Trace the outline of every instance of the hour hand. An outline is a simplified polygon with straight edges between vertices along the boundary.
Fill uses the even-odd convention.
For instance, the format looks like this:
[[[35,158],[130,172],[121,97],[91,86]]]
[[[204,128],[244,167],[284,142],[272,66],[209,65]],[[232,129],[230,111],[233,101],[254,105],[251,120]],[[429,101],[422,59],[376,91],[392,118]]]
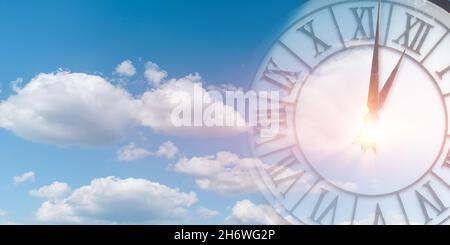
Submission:
[[[380,111],[383,107],[388,97],[399,70],[401,64],[404,58],[406,51],[406,49],[402,54],[396,66],[392,72],[391,73],[388,79],[384,85],[379,95],[379,109]]]

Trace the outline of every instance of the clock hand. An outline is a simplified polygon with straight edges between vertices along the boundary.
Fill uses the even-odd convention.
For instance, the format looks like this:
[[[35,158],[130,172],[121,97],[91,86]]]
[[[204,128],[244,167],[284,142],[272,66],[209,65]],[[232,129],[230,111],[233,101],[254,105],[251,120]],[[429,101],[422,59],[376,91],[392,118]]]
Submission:
[[[380,1],[378,1],[378,6],[377,23],[376,28],[375,43],[373,52],[372,63],[370,82],[369,88],[368,103],[369,112],[368,117],[372,119],[378,119],[379,97],[379,57],[380,23]]]
[[[379,55],[380,43],[379,45],[380,37],[380,8],[381,4],[378,0],[378,8],[376,30],[375,41],[372,59],[372,63],[370,79],[368,98],[367,104],[369,111],[364,120],[364,124],[354,142],[354,144],[360,144],[363,151],[372,150],[376,153],[376,127],[378,119],[379,99]]]
[[[382,90],[379,95],[379,106],[378,110],[381,110],[383,107],[389,94],[395,79],[406,52],[406,49],[405,49],[400,58],[396,66],[390,75],[388,79],[382,89]]]

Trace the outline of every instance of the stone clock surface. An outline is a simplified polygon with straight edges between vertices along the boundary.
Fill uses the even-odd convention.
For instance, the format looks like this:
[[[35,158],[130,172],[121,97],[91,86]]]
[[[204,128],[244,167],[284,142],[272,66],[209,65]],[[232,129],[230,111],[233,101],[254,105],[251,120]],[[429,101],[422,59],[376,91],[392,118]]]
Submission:
[[[282,215],[292,223],[307,224],[444,224],[450,219],[450,145],[448,113],[450,102],[450,16],[445,10],[428,1],[400,0],[385,1],[369,0],[354,1],[334,0],[314,0],[302,6],[275,42],[262,63],[252,88],[258,91],[277,91],[281,92],[280,131],[272,137],[263,137],[257,127],[250,136],[254,155],[261,160],[258,170],[258,177],[269,199]]]

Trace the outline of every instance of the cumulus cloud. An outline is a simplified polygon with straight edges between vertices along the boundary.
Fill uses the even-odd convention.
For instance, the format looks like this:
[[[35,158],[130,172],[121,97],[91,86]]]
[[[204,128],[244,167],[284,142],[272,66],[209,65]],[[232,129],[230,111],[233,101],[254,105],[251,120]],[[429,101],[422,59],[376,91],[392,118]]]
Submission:
[[[226,224],[247,225],[282,225],[287,223],[271,206],[263,204],[256,204],[248,200],[243,200],[238,202],[232,207],[231,214],[226,218],[225,222]]]
[[[234,125],[245,124],[243,117],[231,107],[226,105],[221,101],[215,100],[202,85],[203,82],[201,76],[197,74],[192,74],[180,79],[171,79],[159,87],[144,93],[140,99],[140,108],[137,116],[142,125],[150,127],[156,131],[171,135],[188,136],[215,137],[245,132],[247,127],[228,127],[224,125],[214,125],[208,126],[203,124],[197,125],[193,124],[195,115],[188,120],[190,124],[179,126],[175,125],[172,116],[177,109],[181,108],[188,112],[197,111],[201,111],[213,105],[217,113],[216,117],[220,119],[227,118],[234,118]],[[211,103],[196,103],[193,101],[198,101],[198,98],[203,98],[203,101],[211,101]],[[204,118],[200,116],[200,121]]]
[[[179,150],[176,145],[172,142],[171,141],[167,141],[160,145],[160,146],[157,152],[154,153],[155,155],[160,157],[164,157],[168,159],[173,159],[179,154]]]
[[[74,190],[70,195],[63,199],[49,200],[45,201],[36,212],[36,219],[40,221],[54,223],[71,223],[80,224],[91,223],[105,224],[124,223],[164,223],[188,217],[188,208],[197,202],[197,195],[193,192],[186,193],[149,180],[132,178],[126,179],[122,179],[115,177],[93,179],[90,184]]]
[[[130,77],[135,75],[136,73],[136,69],[133,64],[130,60],[126,60],[116,66],[115,71],[117,74]]]
[[[167,72],[163,70],[156,64],[151,62],[147,62],[145,69],[145,73],[144,74],[146,79],[149,83],[151,85],[156,87],[160,86],[163,81],[167,78],[168,74]]]
[[[205,219],[209,219],[217,216],[219,213],[218,211],[209,209],[204,207],[201,207],[197,209],[197,214],[201,217]]]
[[[202,189],[216,192],[223,195],[227,195],[247,193],[257,192],[258,189],[249,172],[250,168],[254,166],[256,159],[242,159],[233,153],[225,152],[219,152],[214,156],[194,157],[190,159],[184,158],[180,159],[174,166],[174,170],[180,173],[184,173],[195,177],[196,184]]]
[[[42,187],[38,189],[28,191],[31,196],[45,199],[49,200],[53,200],[62,198],[67,196],[71,193],[71,189],[69,185],[67,183],[57,182],[53,182],[52,184],[45,186]]]
[[[117,157],[119,161],[134,161],[146,158],[152,154],[151,152],[143,148],[140,148],[135,145],[135,143],[131,143],[126,146],[120,149],[117,153]]]
[[[7,215],[7,211],[6,211],[2,209],[0,209],[0,217],[2,217]]]
[[[144,148],[138,147],[135,143],[131,143],[124,147],[120,149],[117,153],[117,157],[119,161],[134,161],[146,158],[152,156],[163,157],[169,159],[173,159],[179,154],[179,150],[175,144],[171,140],[163,143],[159,146],[158,151],[152,152]]]
[[[130,126],[134,123],[132,114],[135,110],[135,103],[131,96],[124,90],[114,86],[101,77],[87,74],[59,71],[54,73],[40,74],[34,78],[14,95],[11,96],[0,104],[0,127],[7,129],[24,138],[34,141],[66,145],[78,144],[85,145],[103,145],[108,144],[122,137]]]
[[[159,87],[151,89],[140,95],[135,96],[119,86],[115,86],[101,76],[82,73],[74,73],[66,71],[59,71],[51,73],[43,73],[38,75],[22,87],[17,86],[14,94],[0,103],[0,127],[8,130],[21,137],[32,141],[63,145],[105,146],[113,143],[127,135],[130,130],[139,126],[151,128],[155,132],[178,136],[219,137],[242,133],[247,129],[243,127],[230,127],[219,125],[175,125],[172,116],[173,112],[178,108],[186,108],[191,112],[196,105],[198,110],[202,111],[212,104],[217,111],[217,118],[234,118],[245,125],[244,120],[238,112],[221,101],[215,101],[203,86],[203,82],[199,74],[191,75],[178,79],[170,79]],[[212,103],[194,104],[194,91],[200,91],[195,96],[204,98]]]
[[[13,179],[14,184],[19,184],[27,182],[31,182],[35,181],[35,173],[32,171],[30,171],[17,176],[14,176]]]

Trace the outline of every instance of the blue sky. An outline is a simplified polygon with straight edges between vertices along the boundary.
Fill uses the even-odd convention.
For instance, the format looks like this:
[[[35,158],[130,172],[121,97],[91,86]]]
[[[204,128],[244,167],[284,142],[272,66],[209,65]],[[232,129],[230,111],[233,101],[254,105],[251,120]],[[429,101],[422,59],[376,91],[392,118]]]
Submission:
[[[192,73],[199,73],[206,85],[232,84],[241,87],[247,87],[271,42],[294,10],[301,4],[301,0],[267,1],[252,0],[242,1],[235,0],[219,1],[195,0],[191,1],[174,0],[126,1],[101,0],[97,1],[42,1],[0,1],[0,65],[1,99],[5,101],[15,94],[10,82],[22,77],[22,88],[40,73],[50,74],[61,68],[67,71],[100,76],[117,87],[119,78],[127,81],[123,88],[131,94],[139,95],[149,90],[144,74],[147,61],[153,62],[169,73],[170,78],[181,78]],[[45,200],[31,196],[29,192],[57,181],[67,183],[73,190],[88,185],[94,179],[115,176],[121,180],[132,178],[140,178],[165,185],[184,193],[195,192],[198,200],[188,207],[182,205],[189,214],[180,218],[167,218],[160,222],[171,223],[222,223],[229,216],[237,202],[248,199],[256,206],[264,201],[258,194],[225,194],[201,188],[196,184],[194,176],[173,170],[179,158],[205,157],[224,150],[242,157],[248,156],[245,135],[223,138],[180,137],[157,132],[145,127],[140,128],[128,131],[125,136],[105,146],[42,143],[39,138],[21,137],[13,130],[0,129],[0,146],[2,150],[0,157],[0,209],[4,211],[0,218],[1,223],[62,223],[53,219],[44,220],[36,217],[36,213]],[[172,141],[180,151],[176,158],[168,159],[152,155],[132,162],[119,161],[116,152],[132,142],[143,149],[154,152],[165,141]],[[117,65],[126,60],[130,60],[136,69],[136,75],[125,78],[114,72]],[[107,217],[109,210],[99,218],[94,214],[87,215],[86,222],[135,222],[133,217],[115,220],[116,216]],[[36,176],[22,183],[14,183],[13,177],[32,171]],[[203,218],[197,213],[200,207],[219,212],[213,217]],[[160,221],[151,209],[147,223],[156,223]],[[126,202],[122,209],[133,208],[133,202]],[[74,215],[85,215],[81,210]]]

